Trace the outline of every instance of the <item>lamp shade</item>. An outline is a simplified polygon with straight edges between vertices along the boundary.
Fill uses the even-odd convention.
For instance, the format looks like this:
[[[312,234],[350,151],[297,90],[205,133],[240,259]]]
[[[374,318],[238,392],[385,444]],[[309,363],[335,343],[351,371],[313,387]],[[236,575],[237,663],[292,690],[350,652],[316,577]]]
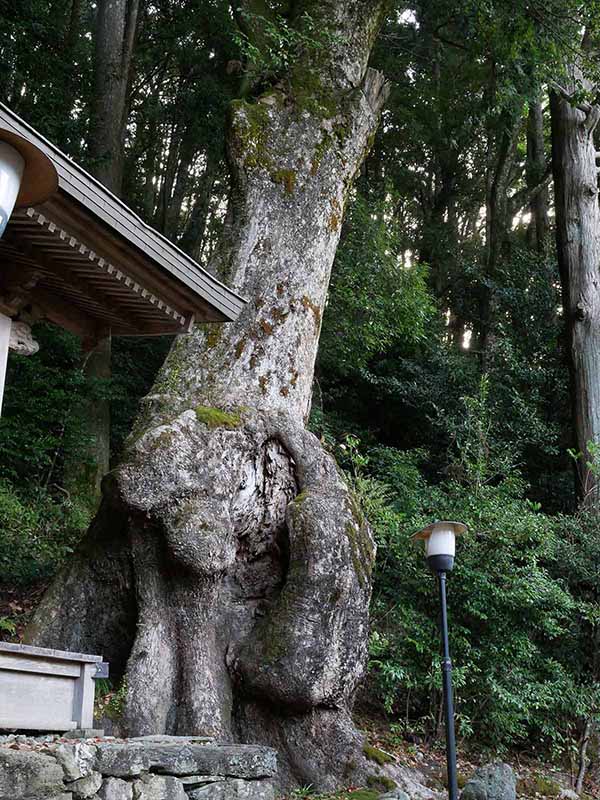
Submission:
[[[44,152],[30,141],[8,130],[0,129],[0,206],[2,217],[1,235],[14,207],[38,205],[48,199],[58,188],[58,175],[53,163]],[[13,199],[15,185],[17,190]]]
[[[423,540],[425,544],[428,563],[434,572],[444,572],[453,570],[455,554],[455,544],[456,536],[467,532],[467,527],[464,523],[451,521],[439,521],[432,523],[412,536],[413,540]]]
[[[5,142],[0,141],[0,237],[3,233],[12,213],[20,190],[25,164],[25,160],[15,148]]]

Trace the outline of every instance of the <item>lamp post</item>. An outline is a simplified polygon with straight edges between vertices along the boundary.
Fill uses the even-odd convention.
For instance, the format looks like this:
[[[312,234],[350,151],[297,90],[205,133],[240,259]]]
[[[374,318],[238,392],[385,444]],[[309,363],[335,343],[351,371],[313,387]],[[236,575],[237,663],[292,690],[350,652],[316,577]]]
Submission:
[[[35,145],[10,131],[1,129],[0,134],[0,237],[2,237],[11,215],[15,207],[36,205],[48,199],[58,188],[58,179],[56,169],[48,157]],[[0,273],[0,414],[1,412],[11,328],[11,315],[16,312],[3,304],[1,278]]]
[[[452,679],[452,668],[449,647],[446,591],[446,573],[452,571],[454,564],[456,535],[463,534],[468,529],[463,523],[448,521],[436,521],[412,536],[413,540],[424,540],[426,548],[427,560],[431,570],[436,574],[438,582],[441,618],[442,660],[442,679],[445,715],[446,753],[447,759],[448,791],[449,800],[457,800],[458,793]]]

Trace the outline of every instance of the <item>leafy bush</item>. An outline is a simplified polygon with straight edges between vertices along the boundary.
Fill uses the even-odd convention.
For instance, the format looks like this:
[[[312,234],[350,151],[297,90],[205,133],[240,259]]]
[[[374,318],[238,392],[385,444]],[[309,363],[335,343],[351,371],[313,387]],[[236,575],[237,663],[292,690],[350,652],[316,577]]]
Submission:
[[[376,534],[378,553],[373,596],[370,673],[371,688],[387,713],[400,716],[403,727],[436,737],[441,727],[442,705],[436,587],[421,550],[409,536],[435,518],[463,520],[470,531],[459,540],[456,567],[449,581],[450,629],[459,735],[492,746],[496,750],[535,741],[537,750],[559,754],[574,746],[587,718],[600,718],[600,681],[595,644],[600,631],[600,541],[597,518],[591,516],[546,515],[526,497],[526,486],[504,451],[488,441],[493,426],[488,413],[485,386],[479,396],[462,399],[466,412],[455,440],[462,446],[448,473],[454,477],[435,486],[426,480],[417,466],[427,457],[422,451],[406,452],[380,446],[361,453],[358,441],[351,437],[341,451],[355,489]]]
[[[30,498],[21,497],[8,481],[0,479],[0,583],[12,585],[25,583],[50,576],[70,553],[89,522],[89,518],[81,507],[65,498],[57,499],[40,489]]]
[[[171,343],[171,337],[143,338],[134,337],[114,338],[112,349],[112,379],[86,378],[83,373],[81,343],[77,337],[51,324],[39,323],[34,327],[34,335],[41,345],[37,355],[26,357],[10,353],[5,399],[0,425],[0,479],[8,480],[23,493],[31,494],[31,487],[41,487],[44,491],[60,491],[67,487],[72,495],[78,492],[72,473],[82,474],[89,457],[90,433],[86,420],[89,400],[108,400],[111,405],[111,459],[116,461],[122,448],[122,444],[132,425],[141,396],[148,392]]]
[[[85,380],[79,367],[82,355],[80,343],[77,337],[50,324],[40,323],[34,327],[34,336],[41,346],[37,355],[26,357],[11,353],[8,364],[5,398],[0,425],[0,476],[24,487],[28,485],[48,486],[61,479],[61,470],[65,451],[70,452],[75,461],[86,445],[82,429],[72,423],[73,412],[84,396]]]
[[[330,305],[334,312],[325,314],[319,352],[319,361],[323,372],[333,371],[347,376],[354,370],[364,369],[372,358],[401,342],[405,345],[422,342],[428,333],[427,325],[434,313],[434,305],[427,286],[427,269],[423,264],[409,262],[403,253],[400,227],[393,223],[391,201],[368,202],[358,194],[348,212],[344,224],[344,233],[336,258],[330,289]]]

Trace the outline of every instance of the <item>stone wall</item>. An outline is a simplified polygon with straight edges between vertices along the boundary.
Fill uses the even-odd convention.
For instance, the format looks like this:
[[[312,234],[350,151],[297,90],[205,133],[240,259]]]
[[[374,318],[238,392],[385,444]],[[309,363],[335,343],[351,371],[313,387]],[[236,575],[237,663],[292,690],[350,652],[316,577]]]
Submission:
[[[274,800],[273,782],[277,769],[275,749],[257,746],[220,744],[201,737],[150,736],[135,739],[121,740],[107,738],[102,740],[69,741],[48,737],[40,740],[12,737],[0,744],[0,800]]]

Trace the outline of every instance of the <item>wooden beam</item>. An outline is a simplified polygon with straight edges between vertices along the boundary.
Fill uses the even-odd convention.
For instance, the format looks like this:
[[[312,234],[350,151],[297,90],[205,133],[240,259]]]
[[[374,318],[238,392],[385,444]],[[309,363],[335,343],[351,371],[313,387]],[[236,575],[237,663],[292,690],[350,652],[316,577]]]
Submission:
[[[110,261],[99,255],[82,241],[44,214],[33,208],[27,208],[26,215],[45,228],[62,243],[68,246],[85,258],[99,270],[110,276],[114,280],[158,309],[163,315],[173,320],[183,327],[186,321],[185,315],[143,285],[143,278],[139,275],[135,277],[125,272]],[[82,232],[86,239],[95,236],[92,228],[86,233]]]
[[[59,276],[65,284],[99,305],[101,308],[110,309],[126,329],[131,329],[132,333],[144,331],[147,323],[138,316],[134,310],[122,306],[118,300],[93,287],[74,273],[71,268],[50,257],[39,248],[30,244],[28,240],[23,240],[13,235],[4,235],[12,246],[38,263],[46,270]]]
[[[31,302],[32,292],[42,276],[41,272],[27,265],[8,263],[4,263],[0,273],[0,311],[10,316],[14,316],[25,306]]]
[[[103,327],[93,323],[88,316],[79,311],[73,304],[66,302],[57,295],[47,290],[37,288],[32,302],[41,308],[46,318],[60,326],[83,338],[98,340]]]

